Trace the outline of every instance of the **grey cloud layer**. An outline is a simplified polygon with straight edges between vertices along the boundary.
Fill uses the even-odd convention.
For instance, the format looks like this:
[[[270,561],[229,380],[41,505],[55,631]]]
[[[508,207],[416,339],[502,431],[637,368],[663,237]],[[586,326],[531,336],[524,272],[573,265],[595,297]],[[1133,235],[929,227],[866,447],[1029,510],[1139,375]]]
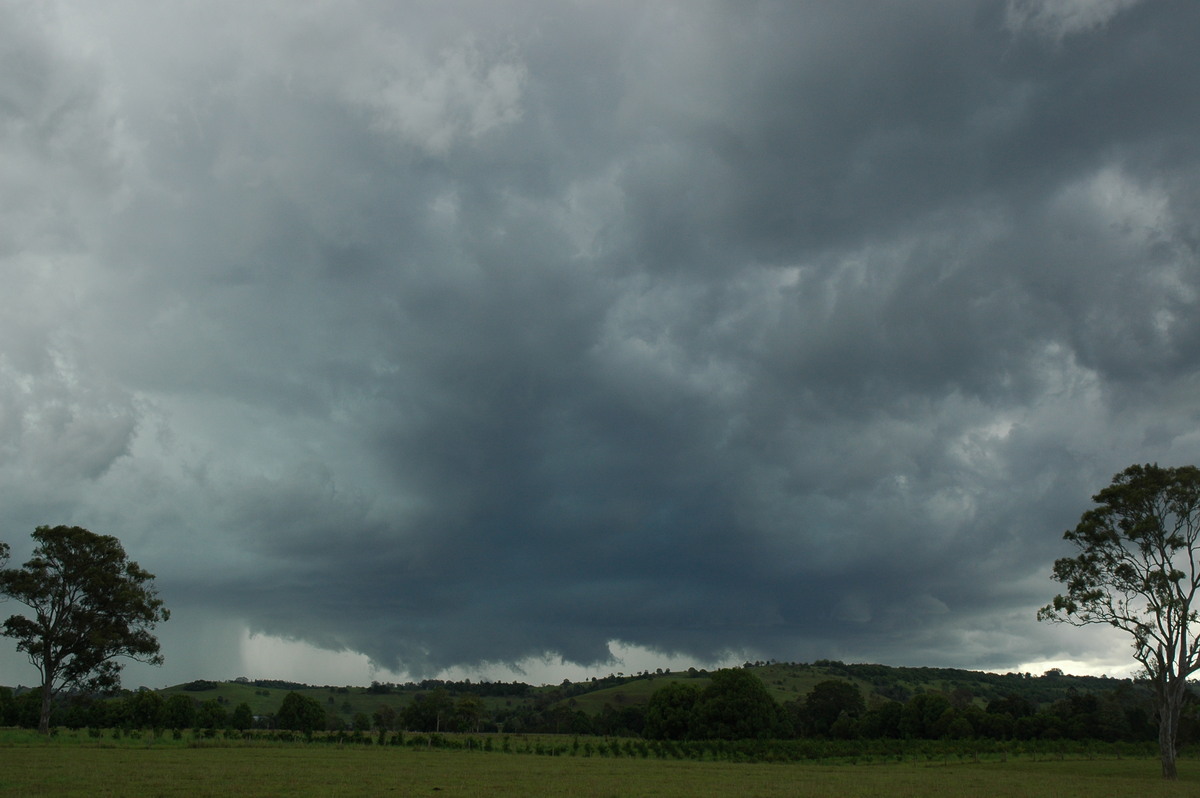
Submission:
[[[7,6],[0,162],[7,183],[0,251],[8,288],[0,301],[0,489],[11,530],[67,520],[117,534],[157,573],[168,601],[242,619],[254,629],[366,653],[381,666],[420,671],[555,652],[584,664],[607,659],[610,639],[707,659],[735,649],[788,659],[831,657],[998,668],[1088,645],[1034,629],[1030,613],[1053,589],[1046,576],[1063,530],[1110,475],[1132,461],[1195,462],[1198,103],[1191,88],[1200,12],[1192,3],[932,3],[532,5],[234,4]]]

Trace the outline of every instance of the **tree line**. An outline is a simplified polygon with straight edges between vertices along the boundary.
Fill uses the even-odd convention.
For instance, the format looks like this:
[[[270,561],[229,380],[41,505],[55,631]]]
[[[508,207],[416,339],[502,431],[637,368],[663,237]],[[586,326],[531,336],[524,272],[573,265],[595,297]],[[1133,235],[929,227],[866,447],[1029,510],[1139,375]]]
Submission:
[[[1111,742],[1154,740],[1156,732],[1150,691],[1131,685],[1100,694],[1074,693],[1043,707],[1015,694],[980,705],[967,691],[917,693],[905,702],[877,698],[869,708],[857,684],[833,678],[820,683],[805,697],[787,703],[770,703],[764,686],[751,684],[752,675],[741,678],[741,699],[724,699],[725,706],[737,706],[736,725],[728,720],[713,723],[716,682],[702,689],[686,683],[674,683],[655,692],[646,709],[645,737],[672,740],[771,738],[882,739],[1098,740]],[[1200,726],[1194,707],[1188,715],[1187,735],[1195,740]]]
[[[308,735],[326,731],[437,733],[548,734],[613,737],[676,742],[771,740],[964,740],[1019,741],[1090,740],[1137,743],[1156,740],[1156,728],[1151,690],[1132,683],[1101,693],[1075,693],[1041,706],[1016,693],[981,704],[963,690],[917,693],[905,702],[873,697],[869,706],[857,684],[839,679],[824,680],[806,695],[793,701],[777,702],[757,675],[746,668],[716,670],[706,685],[672,680],[653,693],[648,703],[605,708],[591,715],[572,707],[569,699],[552,704],[489,708],[480,697],[469,692],[454,694],[440,686],[416,696],[402,708],[384,704],[372,713],[361,712],[349,719],[310,695],[289,691],[272,714],[254,716],[246,702],[234,706],[220,697],[203,700],[182,692],[165,696],[146,689],[108,700],[77,693],[56,704],[51,720],[54,726],[85,728],[242,730],[255,729],[287,730]],[[40,691],[28,690],[15,696],[9,688],[0,688],[0,724],[36,727],[40,720]],[[1200,706],[1189,700],[1180,727],[1182,742],[1200,741]]]
[[[244,702],[232,707],[220,699],[199,700],[185,694],[162,695],[152,690],[140,690],[123,696],[104,698],[82,693],[66,696],[53,707],[49,718],[50,726],[67,728],[158,729],[247,730],[255,727],[257,721],[248,704]],[[28,690],[17,694],[9,687],[0,687],[0,724],[37,729],[41,722],[41,696],[39,690]]]
[[[703,687],[685,682],[671,682],[654,692],[646,705],[608,706],[591,716],[564,703],[541,709],[531,708],[510,716],[491,729],[535,733],[563,733],[629,736],[655,740],[838,739],[997,740],[1088,740],[1136,742],[1155,740],[1157,730],[1152,690],[1145,686],[1127,682],[1116,689],[1097,693],[1068,692],[1066,697],[1041,705],[1015,693],[982,703],[965,690],[919,692],[902,702],[874,696],[869,706],[857,684],[833,678],[820,683],[806,696],[787,702],[776,702],[760,679],[747,669],[714,671],[711,681]],[[1192,699],[1183,714],[1180,744],[1200,739],[1200,707]]]

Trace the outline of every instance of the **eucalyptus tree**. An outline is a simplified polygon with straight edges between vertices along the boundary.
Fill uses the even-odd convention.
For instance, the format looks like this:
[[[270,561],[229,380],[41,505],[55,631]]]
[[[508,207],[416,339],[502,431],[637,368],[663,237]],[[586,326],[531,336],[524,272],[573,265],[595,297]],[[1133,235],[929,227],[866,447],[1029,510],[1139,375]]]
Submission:
[[[42,677],[39,731],[47,735],[53,699],[62,690],[93,692],[119,687],[121,664],[115,660],[125,657],[157,665],[164,661],[152,629],[170,616],[153,586],[154,576],[129,559],[117,538],[93,533],[80,527],[40,526],[31,534],[37,545],[30,560],[20,567],[0,569],[0,593],[24,605],[32,615],[16,614],[3,621],[2,634],[17,640],[17,649],[24,652]]]
[[[1156,703],[1162,774],[1166,779],[1177,779],[1176,759],[1180,716],[1188,688],[1188,677],[1200,669],[1200,629],[1196,603],[1200,580],[1200,470],[1193,466],[1166,468],[1156,465],[1133,465],[1115,476],[1110,485],[1092,497],[1097,506],[1085,512],[1077,526],[1063,536],[1077,548],[1074,556],[1057,559],[1052,575],[1066,590],[1038,612],[1038,619],[1075,625],[1106,624],[1132,635],[1134,656],[1153,687]]]

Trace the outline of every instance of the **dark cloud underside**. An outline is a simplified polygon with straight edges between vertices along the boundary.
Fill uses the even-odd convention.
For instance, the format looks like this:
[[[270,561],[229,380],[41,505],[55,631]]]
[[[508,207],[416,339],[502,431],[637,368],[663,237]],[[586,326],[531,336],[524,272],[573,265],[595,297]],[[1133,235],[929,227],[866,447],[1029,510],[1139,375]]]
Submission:
[[[1047,569],[1090,494],[1131,461],[1195,462],[1200,104],[1194,91],[1200,7],[1191,2],[927,2],[902,3],[418,4],[10,4],[0,14],[0,173],[10,189],[1,203],[0,490],[11,531],[60,520],[118,534],[157,574],[169,602],[238,620],[252,630],[367,654],[378,666],[416,673],[555,653],[580,664],[607,660],[611,641],[708,660],[739,650],[787,660],[826,657],[993,668],[1061,654],[1076,644],[1033,629],[1031,611],[1052,592]]]

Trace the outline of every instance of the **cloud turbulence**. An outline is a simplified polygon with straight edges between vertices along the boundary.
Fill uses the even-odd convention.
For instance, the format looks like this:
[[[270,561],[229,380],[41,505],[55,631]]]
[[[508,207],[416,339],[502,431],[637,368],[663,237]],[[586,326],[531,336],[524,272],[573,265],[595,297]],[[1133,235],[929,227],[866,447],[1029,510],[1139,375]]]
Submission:
[[[548,657],[582,665],[611,663],[613,643],[707,663],[733,655],[1006,669],[1039,659],[1124,660],[1126,641],[1037,626],[1032,613],[1056,592],[1048,570],[1090,497],[1130,462],[1200,462],[1200,94],[1200,5],[1190,0],[942,0],[755,3],[10,2],[0,3],[0,453],[4,537],[24,560],[34,525],[72,523],[115,536],[153,573],[175,619],[162,628],[167,681],[237,675],[237,629],[364,655],[380,670],[420,675]]]

